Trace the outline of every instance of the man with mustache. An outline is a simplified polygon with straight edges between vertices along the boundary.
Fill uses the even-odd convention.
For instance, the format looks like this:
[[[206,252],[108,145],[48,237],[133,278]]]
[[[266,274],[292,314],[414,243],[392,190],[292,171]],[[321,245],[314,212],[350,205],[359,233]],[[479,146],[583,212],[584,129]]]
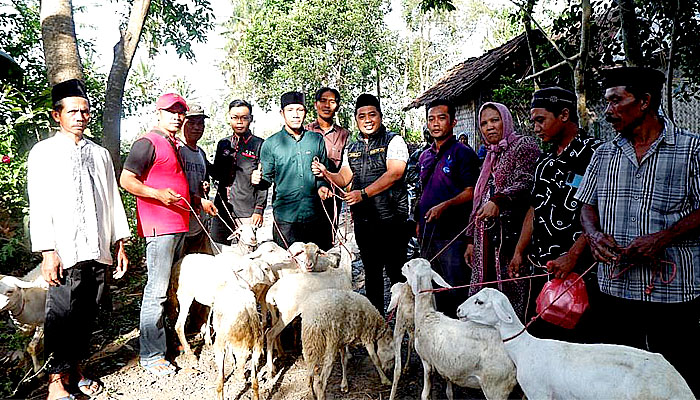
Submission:
[[[592,262],[580,221],[581,204],[573,199],[588,164],[600,142],[594,138],[589,137],[578,127],[577,98],[571,91],[558,87],[551,87],[536,91],[533,95],[531,106],[531,120],[534,126],[534,133],[546,144],[550,146],[550,150],[542,155],[536,167],[530,207],[524,221],[519,240],[509,267],[511,277],[521,276],[521,267],[531,260],[538,265],[543,265],[558,278],[564,278],[572,271],[582,273]],[[535,336],[580,342],[588,340],[583,319],[574,330],[564,329],[539,319],[530,326]],[[592,303],[599,289],[594,272],[585,278],[589,299]],[[541,278],[537,281],[531,281],[533,300],[541,290],[547,279]],[[534,300],[529,308],[534,312]],[[585,315],[589,319],[590,310]]]
[[[260,165],[251,175],[252,184],[262,189],[266,189],[274,182],[273,209],[273,239],[277,244],[286,248],[294,242],[313,242],[323,250],[327,250],[332,246],[330,233],[327,228],[327,222],[319,203],[330,196],[328,185],[324,180],[312,175],[311,166],[313,159],[327,167],[328,162],[324,140],[320,134],[305,130],[303,126],[306,110],[303,93],[293,91],[281,95],[281,114],[284,120],[284,127],[265,141],[260,151]]]
[[[382,123],[382,114],[379,100],[371,94],[363,94],[358,97],[355,107],[355,119],[360,132],[360,138],[348,145],[344,154],[342,165],[338,173],[330,173],[325,166],[318,162],[314,162],[312,168],[316,176],[328,178],[341,187],[345,187],[352,182],[352,190],[343,196],[350,208],[353,216],[356,240],[361,253],[365,274],[365,285],[367,297],[380,312],[384,314],[384,286],[383,271],[385,270],[392,284],[403,280],[400,269],[405,262],[409,237],[407,223],[408,199],[404,176],[409,155],[406,143],[400,135],[389,132]]]
[[[179,147],[179,154],[185,167],[185,172],[188,182],[190,198],[195,199],[200,198],[199,205],[195,209],[196,214],[192,213],[190,217],[189,228],[183,248],[183,255],[195,252],[213,254],[212,244],[202,226],[204,222],[204,209],[216,213],[216,208],[208,198],[209,186],[209,172],[211,168],[205,152],[196,144],[204,133],[206,115],[202,107],[198,104],[192,104],[185,118],[182,130],[185,141],[184,145]]]
[[[175,373],[175,367],[165,359],[166,347],[166,337],[163,312],[172,266],[182,253],[185,235],[189,230],[190,205],[197,205],[190,197],[188,183],[183,162],[177,150],[182,144],[176,136],[183,124],[188,108],[184,98],[174,93],[165,93],[157,99],[158,125],[134,142],[124,165],[119,184],[137,198],[137,221],[138,233],[146,239],[147,282],[144,289],[140,315],[140,364],[149,372],[157,376],[165,376]]]
[[[340,94],[338,90],[327,87],[323,87],[316,92],[315,97],[314,107],[317,113],[317,119],[306,126],[307,130],[319,133],[323,136],[329,161],[329,170],[336,173],[340,168],[343,151],[347,143],[349,132],[346,128],[342,127],[335,123],[334,118],[340,106]],[[342,206],[342,200],[336,196],[323,201],[324,209],[334,221],[330,227],[331,231],[336,228],[339,221],[339,216]],[[334,187],[330,189],[337,195],[341,195],[340,191]]]
[[[606,118],[619,135],[599,147],[592,158],[575,198],[583,203],[581,218],[585,236],[598,263],[598,280],[601,292],[601,332],[603,342],[622,344],[660,353],[680,372],[697,396],[700,392],[695,365],[700,355],[697,339],[700,335],[700,234],[700,137],[687,133],[659,114],[664,74],[654,69],[638,67],[612,68],[604,72],[605,99],[608,103]]]
[[[41,273],[50,286],[47,293],[44,328],[48,378],[48,400],[73,398],[69,384],[77,382],[79,391],[91,398],[103,390],[102,384],[84,376],[79,364],[89,355],[90,341],[98,312],[97,301],[105,290],[105,277],[107,268],[114,263],[110,248],[114,244],[116,256],[114,279],[120,279],[127,270],[128,262],[123,241],[131,235],[118,188],[109,151],[84,136],[90,117],[90,104],[84,83],[76,78],[56,84],[51,91],[53,109],[50,116],[60,125],[55,135],[36,144],[29,153],[27,179],[32,251],[41,252]]]

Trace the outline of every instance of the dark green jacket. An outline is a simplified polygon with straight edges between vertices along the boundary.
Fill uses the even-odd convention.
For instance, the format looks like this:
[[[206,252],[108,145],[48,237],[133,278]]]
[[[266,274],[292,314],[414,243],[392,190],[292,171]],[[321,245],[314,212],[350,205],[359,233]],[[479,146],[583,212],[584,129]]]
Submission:
[[[311,165],[314,157],[318,157],[319,161],[328,167],[328,162],[325,144],[323,138],[320,134],[305,130],[298,141],[282,127],[281,131],[274,134],[263,142],[260,156],[263,173],[261,186],[268,186],[274,183],[273,206],[273,214],[278,221],[291,222],[302,222],[314,220],[320,218],[323,214],[317,189],[328,184],[323,179],[317,178],[312,174]]]

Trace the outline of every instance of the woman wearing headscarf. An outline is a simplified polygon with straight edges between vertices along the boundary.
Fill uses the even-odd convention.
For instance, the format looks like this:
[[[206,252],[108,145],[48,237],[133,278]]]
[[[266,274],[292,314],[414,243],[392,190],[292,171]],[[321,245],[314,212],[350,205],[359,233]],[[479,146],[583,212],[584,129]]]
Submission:
[[[475,223],[467,230],[468,244],[464,259],[472,268],[471,283],[474,284],[508,278],[507,268],[516,246],[525,215],[530,204],[529,197],[532,188],[536,163],[540,154],[539,148],[535,139],[529,136],[522,136],[515,133],[511,114],[507,107],[499,103],[489,102],[482,105],[479,114],[479,125],[487,150],[487,154],[475,189],[471,219]],[[515,281],[499,283],[496,287],[508,296],[516,312],[523,320],[527,301],[527,281]],[[471,286],[470,294],[478,292],[483,286]]]

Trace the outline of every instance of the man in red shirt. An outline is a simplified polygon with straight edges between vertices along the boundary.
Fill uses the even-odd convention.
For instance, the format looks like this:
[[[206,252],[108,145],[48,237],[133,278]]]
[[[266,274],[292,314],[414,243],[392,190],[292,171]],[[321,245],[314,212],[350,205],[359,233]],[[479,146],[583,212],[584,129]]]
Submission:
[[[147,283],[144,289],[140,318],[140,363],[148,371],[159,376],[175,373],[175,367],[165,359],[166,339],[163,321],[163,309],[173,264],[181,254],[185,236],[189,229],[190,201],[199,204],[195,199],[190,199],[189,188],[182,161],[177,150],[182,144],[175,136],[184,123],[186,113],[189,109],[184,99],[179,94],[167,93],[157,99],[158,125],[135,142],[126,160],[120,179],[120,184],[137,198],[137,211],[138,233],[146,238]],[[212,203],[201,204],[205,212],[215,214]]]

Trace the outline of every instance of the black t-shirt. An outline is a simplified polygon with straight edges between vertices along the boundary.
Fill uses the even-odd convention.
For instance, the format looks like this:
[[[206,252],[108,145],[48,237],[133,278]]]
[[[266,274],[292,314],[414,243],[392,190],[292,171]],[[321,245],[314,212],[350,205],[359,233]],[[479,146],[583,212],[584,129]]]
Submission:
[[[580,212],[582,204],[574,198],[581,180],[595,150],[602,143],[594,138],[582,138],[578,135],[559,156],[552,152],[541,155],[535,171],[534,182],[532,193],[532,205],[534,209],[534,215],[532,249],[533,260],[540,264],[556,259],[567,252],[582,232],[580,221]]]

